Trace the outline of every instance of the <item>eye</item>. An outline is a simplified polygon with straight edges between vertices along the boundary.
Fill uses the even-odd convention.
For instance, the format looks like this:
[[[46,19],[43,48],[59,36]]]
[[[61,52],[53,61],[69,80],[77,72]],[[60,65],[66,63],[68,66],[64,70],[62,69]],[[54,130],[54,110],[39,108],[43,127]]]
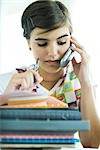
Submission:
[[[58,46],[59,45],[63,45],[66,44],[67,40],[66,38],[62,38],[58,40],[57,41]]]
[[[66,44],[66,40],[65,42],[59,41],[58,42],[57,41],[58,45],[62,45]]]
[[[42,47],[47,46],[47,42],[43,43],[38,43],[38,46]]]

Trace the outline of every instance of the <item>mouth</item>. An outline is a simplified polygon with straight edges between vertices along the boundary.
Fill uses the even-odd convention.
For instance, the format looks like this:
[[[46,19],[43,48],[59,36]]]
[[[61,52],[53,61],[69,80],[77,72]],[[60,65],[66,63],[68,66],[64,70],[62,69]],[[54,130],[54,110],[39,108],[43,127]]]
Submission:
[[[47,64],[52,65],[59,65],[60,64],[60,60],[56,60],[52,61],[53,60],[44,61],[47,63]]]

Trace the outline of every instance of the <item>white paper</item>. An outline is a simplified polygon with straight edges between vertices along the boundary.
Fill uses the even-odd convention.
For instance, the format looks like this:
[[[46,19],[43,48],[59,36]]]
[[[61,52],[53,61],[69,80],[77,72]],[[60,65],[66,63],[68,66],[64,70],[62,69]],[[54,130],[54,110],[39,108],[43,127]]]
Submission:
[[[23,100],[38,99],[43,99],[48,97],[49,95],[49,91],[42,86],[40,85],[37,86],[39,87],[33,87],[29,89],[21,90],[16,90],[15,92],[11,93],[8,94],[9,98],[9,101],[16,100]]]

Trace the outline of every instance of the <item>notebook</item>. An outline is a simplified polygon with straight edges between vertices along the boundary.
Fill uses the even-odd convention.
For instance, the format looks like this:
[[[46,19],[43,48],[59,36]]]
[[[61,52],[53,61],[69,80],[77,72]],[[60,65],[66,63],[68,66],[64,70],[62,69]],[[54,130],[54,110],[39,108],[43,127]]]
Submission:
[[[28,120],[26,119],[31,120],[49,120],[47,119],[52,120],[81,120],[81,113],[78,109],[62,108],[15,108],[17,109],[13,108],[5,108],[7,109],[0,108],[0,118],[3,119],[19,119]]]
[[[8,103],[9,105],[14,104],[12,105],[19,104],[24,104],[28,103],[32,102],[30,103],[35,102],[39,102],[43,101],[47,99],[49,95],[49,91],[39,84],[39,85],[28,89],[22,90],[17,90],[12,93],[9,93],[8,96]]]

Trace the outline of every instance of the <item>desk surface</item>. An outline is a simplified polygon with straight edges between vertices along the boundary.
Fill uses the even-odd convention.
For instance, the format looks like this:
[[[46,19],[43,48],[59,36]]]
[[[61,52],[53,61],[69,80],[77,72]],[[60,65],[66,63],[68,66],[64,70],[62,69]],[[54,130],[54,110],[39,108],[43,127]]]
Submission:
[[[97,150],[96,148],[82,148],[82,147],[79,148],[79,147],[73,147],[73,148],[69,146],[69,147],[43,147],[44,148],[40,147],[41,148],[31,147],[32,145],[30,147],[28,145],[25,146],[21,144],[20,147],[17,146],[17,147],[9,147],[11,145],[7,146],[7,145],[5,147],[1,147],[1,145],[0,145],[0,148],[3,148],[3,150],[18,150],[20,148],[21,149],[21,148],[24,148],[25,150]],[[24,146],[24,147],[23,146]],[[1,149],[0,149],[1,150]],[[99,150],[99,149],[98,150]]]
[[[24,148],[30,150],[41,150],[39,149],[44,150],[74,150],[72,149],[79,150],[98,150],[95,148],[83,148],[81,144],[76,145],[78,144],[74,145],[70,145],[66,144],[68,145],[64,145],[56,144],[58,145],[54,144],[51,145],[47,144],[41,144],[43,145],[39,144],[41,145],[37,144],[0,144],[0,148],[3,148],[4,150],[8,150],[4,148],[8,148],[9,149],[10,147],[10,150],[12,149],[13,150],[14,147],[14,150],[17,149],[18,150],[18,148]]]

